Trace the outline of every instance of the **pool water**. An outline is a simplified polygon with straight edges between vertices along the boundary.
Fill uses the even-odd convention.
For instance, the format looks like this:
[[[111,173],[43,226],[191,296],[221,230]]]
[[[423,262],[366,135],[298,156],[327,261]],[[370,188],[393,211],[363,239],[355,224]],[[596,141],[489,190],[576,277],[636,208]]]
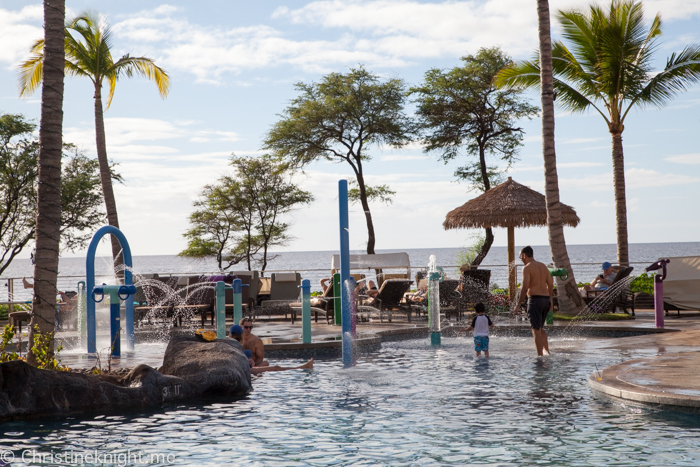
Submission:
[[[18,461],[23,451],[49,454],[94,451],[120,453],[165,454],[174,465],[479,465],[633,465],[638,466],[699,465],[700,415],[644,409],[594,397],[585,380],[595,370],[640,355],[595,349],[595,339],[554,339],[549,343],[555,355],[539,359],[534,356],[533,339],[491,337],[491,359],[475,359],[471,338],[446,338],[443,347],[432,349],[425,339],[382,344],[381,351],[359,357],[357,366],[345,370],[338,361],[317,361],[314,370],[268,373],[254,379],[254,392],[247,399],[229,403],[164,407],[156,412],[113,416],[94,416],[47,422],[14,422],[1,425],[0,449],[11,449]]]

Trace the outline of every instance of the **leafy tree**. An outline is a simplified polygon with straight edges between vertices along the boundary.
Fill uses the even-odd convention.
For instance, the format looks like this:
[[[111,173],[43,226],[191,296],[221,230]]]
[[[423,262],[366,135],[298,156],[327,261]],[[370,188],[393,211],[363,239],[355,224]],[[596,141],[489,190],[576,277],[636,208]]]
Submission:
[[[426,72],[424,84],[410,90],[411,94],[416,95],[417,112],[425,143],[425,152],[440,152],[440,158],[446,163],[463,155],[470,157],[466,164],[455,171],[457,178],[471,182],[478,191],[486,191],[501,181],[501,174],[516,161],[525,131],[516,125],[517,120],[536,116],[539,109],[523,99],[521,90],[516,88],[498,90],[492,82],[500,70],[512,63],[511,58],[497,47],[480,49],[477,54],[462,57],[463,65],[447,71],[432,69]],[[472,260],[471,265],[479,265],[486,256],[494,240],[492,228],[485,228],[485,239],[479,252]],[[505,164],[505,169],[500,169],[494,158]]]
[[[39,142],[31,135],[36,126],[19,115],[5,114],[0,116],[0,275],[14,259],[35,237],[37,212],[37,165],[39,154]],[[73,251],[86,247],[96,227],[105,220],[98,162],[83,155],[72,145],[64,143],[60,197],[61,217],[59,226],[61,247]],[[112,171],[114,181],[121,181],[121,176]]]
[[[166,98],[171,80],[168,74],[154,63],[152,59],[144,57],[131,57],[128,53],[114,63],[111,52],[112,44],[112,32],[106,21],[93,12],[87,12],[65,22],[65,74],[90,78],[94,86],[94,111],[96,134],[96,144],[101,180],[109,225],[119,228],[116,203],[113,190],[110,166],[107,155],[102,100],[102,86],[105,79],[109,87],[107,105],[108,109],[114,96],[116,82],[121,78],[139,75],[155,82],[161,97]],[[20,96],[26,96],[32,94],[42,81],[44,53],[44,40],[38,40],[31,49],[32,56],[20,65]],[[112,251],[116,267],[122,262],[120,254],[121,246],[115,237],[111,236]]]
[[[319,83],[298,83],[294,86],[300,93],[269,132],[263,146],[295,167],[303,167],[314,161],[323,160],[348,163],[353,170],[359,191],[359,200],[365,214],[368,232],[367,253],[374,254],[376,240],[369,204],[368,192],[364,177],[363,163],[370,160],[369,148],[374,145],[402,146],[411,139],[413,132],[412,122],[404,113],[405,97],[403,81],[397,78],[380,81],[379,77],[360,67],[345,74],[333,73],[324,76]]]
[[[392,204],[395,193],[388,185],[380,185],[373,187],[374,186],[365,185],[365,193],[368,202],[377,201],[387,204]],[[361,202],[361,193],[357,181],[354,180],[350,182],[350,187],[348,191],[348,199],[353,204]]]
[[[42,75],[41,116],[39,132],[38,181],[36,228],[35,244],[36,248],[34,275],[34,290],[35,298],[32,305],[32,316],[30,321],[28,363],[37,366],[37,357],[32,350],[35,344],[35,330],[41,335],[51,334],[55,327],[55,318],[61,215],[60,191],[61,184],[62,130],[65,50],[64,46],[65,34],[63,24],[65,17],[65,0],[43,0],[44,18],[44,33],[45,55],[42,61],[43,68]],[[49,353],[53,352],[53,339],[49,339],[48,348]]]
[[[612,138],[612,153],[617,229],[618,263],[625,265],[629,263],[625,180],[622,136],[626,116],[634,106],[662,106],[690,85],[700,80],[700,45],[690,45],[669,57],[663,70],[655,74],[653,67],[654,53],[657,49],[656,42],[661,34],[661,20],[658,13],[648,27],[644,20],[642,3],[626,0],[613,0],[608,10],[592,4],[588,12],[575,10],[559,11],[558,17],[563,29],[563,35],[569,45],[557,40],[553,45],[553,85],[560,107],[575,112],[582,112],[591,108],[597,111],[605,121]],[[501,84],[534,87],[539,86],[539,66],[536,59],[521,62],[503,72],[499,78]]]
[[[238,157],[234,155],[230,163],[235,173],[221,177],[216,185],[207,185],[194,205],[197,209],[190,215],[191,228],[184,235],[189,245],[179,255],[191,257],[214,257],[220,269],[225,270],[245,260],[249,271],[257,262],[264,272],[268,262],[272,258],[269,252],[270,247],[285,245],[289,238],[287,234],[290,224],[282,221],[282,217],[298,206],[310,203],[313,199],[311,194],[300,189],[292,180],[294,172],[291,166],[268,155],[257,157]]]

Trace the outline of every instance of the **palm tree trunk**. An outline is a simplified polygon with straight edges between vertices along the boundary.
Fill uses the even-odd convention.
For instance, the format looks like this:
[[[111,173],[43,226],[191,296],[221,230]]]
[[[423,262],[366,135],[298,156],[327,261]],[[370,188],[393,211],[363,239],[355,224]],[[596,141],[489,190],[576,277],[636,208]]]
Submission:
[[[36,229],[36,248],[34,270],[34,297],[30,324],[28,362],[33,365],[37,364],[36,357],[31,350],[35,337],[35,325],[41,334],[52,333],[55,328],[55,322],[61,215],[61,199],[60,195],[61,181],[62,133],[65,49],[64,42],[65,0],[44,0],[44,25],[45,37],[42,86],[41,119],[39,134],[38,183],[38,199]],[[53,351],[53,340],[49,351]]]
[[[628,240],[626,202],[626,195],[622,138],[621,133],[617,132],[612,133],[613,153],[612,157],[613,161],[613,170],[615,197],[617,240],[617,251],[618,263],[623,266],[629,266]]]
[[[101,97],[101,87],[99,83],[95,85],[94,107],[95,111],[96,146],[100,171],[101,181],[109,225],[118,228],[119,226],[116,203],[112,183],[111,171],[109,165],[106,148],[106,141],[103,112]],[[122,248],[118,240],[115,236],[111,236],[112,253],[114,262],[115,272],[118,278],[123,276],[123,257],[121,253]]]
[[[550,248],[555,267],[560,268],[565,268],[569,273],[567,280],[563,281],[557,276],[557,292],[560,312],[568,313],[576,312],[582,308],[582,298],[578,290],[568,255],[564,235],[556,163],[554,120],[554,103],[552,57],[549,7],[548,0],[537,0],[540,54],[542,122],[543,151],[545,174],[545,193],[547,209],[547,220]]]

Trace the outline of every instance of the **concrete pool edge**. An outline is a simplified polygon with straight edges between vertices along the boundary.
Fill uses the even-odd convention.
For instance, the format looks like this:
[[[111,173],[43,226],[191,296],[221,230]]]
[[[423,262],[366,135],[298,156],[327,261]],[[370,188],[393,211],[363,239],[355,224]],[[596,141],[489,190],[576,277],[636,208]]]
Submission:
[[[698,413],[700,409],[700,377],[690,371],[700,363],[700,352],[681,352],[634,359],[607,367],[589,376],[588,383],[593,391],[620,401],[630,401],[644,406],[668,410]]]

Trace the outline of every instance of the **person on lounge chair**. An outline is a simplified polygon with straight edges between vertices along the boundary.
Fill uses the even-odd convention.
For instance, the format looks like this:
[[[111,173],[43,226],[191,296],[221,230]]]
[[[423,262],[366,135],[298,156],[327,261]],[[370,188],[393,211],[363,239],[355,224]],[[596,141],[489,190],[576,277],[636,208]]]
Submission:
[[[587,291],[594,290],[607,290],[612,284],[615,280],[616,274],[612,269],[611,263],[606,261],[602,265],[603,273],[599,275],[592,281],[590,285],[587,285],[583,288]]]

